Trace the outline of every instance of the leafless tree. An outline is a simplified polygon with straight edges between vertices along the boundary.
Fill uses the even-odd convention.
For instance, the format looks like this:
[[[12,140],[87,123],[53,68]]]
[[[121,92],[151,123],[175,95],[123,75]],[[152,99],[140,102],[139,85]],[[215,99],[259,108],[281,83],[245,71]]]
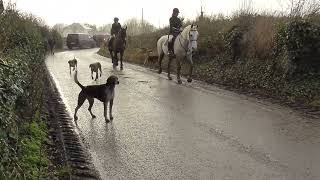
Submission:
[[[282,8],[286,10],[290,17],[302,17],[310,15],[319,14],[320,12],[320,1],[318,0],[278,0],[278,2]]]
[[[110,33],[110,32],[112,25],[113,24],[106,24],[100,27],[98,27],[98,31],[101,32],[106,33]]]
[[[0,13],[1,15],[4,10],[3,0],[0,0]]]
[[[133,19],[130,19],[125,22],[125,26],[129,27],[128,28],[127,33],[129,35],[136,35],[140,34],[153,32],[155,29],[155,27],[151,24],[145,20],[142,22],[135,18],[131,18]]]
[[[56,30],[61,34],[63,34],[63,30],[67,25],[60,23],[56,24],[51,28]]]

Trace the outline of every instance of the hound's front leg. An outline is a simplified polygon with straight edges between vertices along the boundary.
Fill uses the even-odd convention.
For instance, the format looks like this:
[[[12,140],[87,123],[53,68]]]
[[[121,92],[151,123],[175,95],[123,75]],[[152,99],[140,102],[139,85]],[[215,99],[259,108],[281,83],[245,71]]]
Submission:
[[[93,76],[93,70],[91,68],[91,75],[92,81],[94,79]]]
[[[110,102],[110,106],[109,110],[110,120],[113,120],[112,110],[113,104],[113,99],[111,99]]]
[[[107,105],[108,107],[107,103],[109,102],[104,102],[104,115],[106,123],[109,123],[110,122],[108,118],[107,117]]]
[[[95,82],[98,78],[98,75],[99,73],[97,69],[96,74]]]

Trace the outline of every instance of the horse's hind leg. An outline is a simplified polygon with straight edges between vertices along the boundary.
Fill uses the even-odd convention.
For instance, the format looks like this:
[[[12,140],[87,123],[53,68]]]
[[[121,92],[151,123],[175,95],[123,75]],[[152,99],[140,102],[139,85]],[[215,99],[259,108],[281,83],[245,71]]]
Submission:
[[[112,61],[112,63],[114,63],[114,59],[112,50],[110,48],[109,51]]]
[[[118,66],[118,52],[114,51],[113,54],[114,52],[114,65],[117,66]]]
[[[162,72],[162,62],[164,55],[163,51],[162,53],[160,53],[158,58],[159,68],[158,73],[161,74]]]
[[[124,50],[120,51],[120,64],[121,62],[120,66],[120,70],[123,70],[123,59],[124,51],[122,51]]]
[[[169,80],[172,80],[172,77],[170,76],[171,72],[170,73],[171,69],[170,71],[171,67],[170,69],[171,65],[172,59],[173,58],[169,57],[168,66],[167,72],[168,70],[168,75],[167,75]]]
[[[180,59],[176,59],[177,69],[177,80],[180,85],[182,83],[181,79],[180,75],[181,77],[181,60]]]

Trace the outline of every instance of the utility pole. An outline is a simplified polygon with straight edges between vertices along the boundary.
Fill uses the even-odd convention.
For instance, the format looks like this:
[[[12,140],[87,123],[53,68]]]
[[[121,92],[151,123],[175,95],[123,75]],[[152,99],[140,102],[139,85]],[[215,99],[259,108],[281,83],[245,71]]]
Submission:
[[[203,0],[201,0],[201,4],[200,15],[200,19],[202,19],[204,15],[203,8]]]
[[[144,22],[144,16],[143,7],[142,10],[142,25]]]
[[[142,13],[141,22],[141,26],[140,27],[142,32],[144,33],[145,29],[144,24],[144,12],[142,7]]]
[[[4,1],[0,0],[0,13],[1,15],[4,10],[4,7],[3,2]]]
[[[202,19],[204,14],[202,4],[201,7],[201,14],[200,16]]]

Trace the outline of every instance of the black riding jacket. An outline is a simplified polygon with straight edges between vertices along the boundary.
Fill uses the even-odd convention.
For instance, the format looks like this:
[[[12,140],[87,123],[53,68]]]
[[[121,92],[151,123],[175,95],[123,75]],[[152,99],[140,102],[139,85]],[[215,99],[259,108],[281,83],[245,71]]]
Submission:
[[[113,23],[112,26],[111,31],[111,35],[115,35],[119,33],[117,32],[119,32],[121,28],[121,24],[119,23]]]
[[[178,33],[180,32],[175,29],[180,29],[182,26],[182,22],[178,17],[172,16],[169,21],[170,23],[170,34],[174,34],[174,35]]]

